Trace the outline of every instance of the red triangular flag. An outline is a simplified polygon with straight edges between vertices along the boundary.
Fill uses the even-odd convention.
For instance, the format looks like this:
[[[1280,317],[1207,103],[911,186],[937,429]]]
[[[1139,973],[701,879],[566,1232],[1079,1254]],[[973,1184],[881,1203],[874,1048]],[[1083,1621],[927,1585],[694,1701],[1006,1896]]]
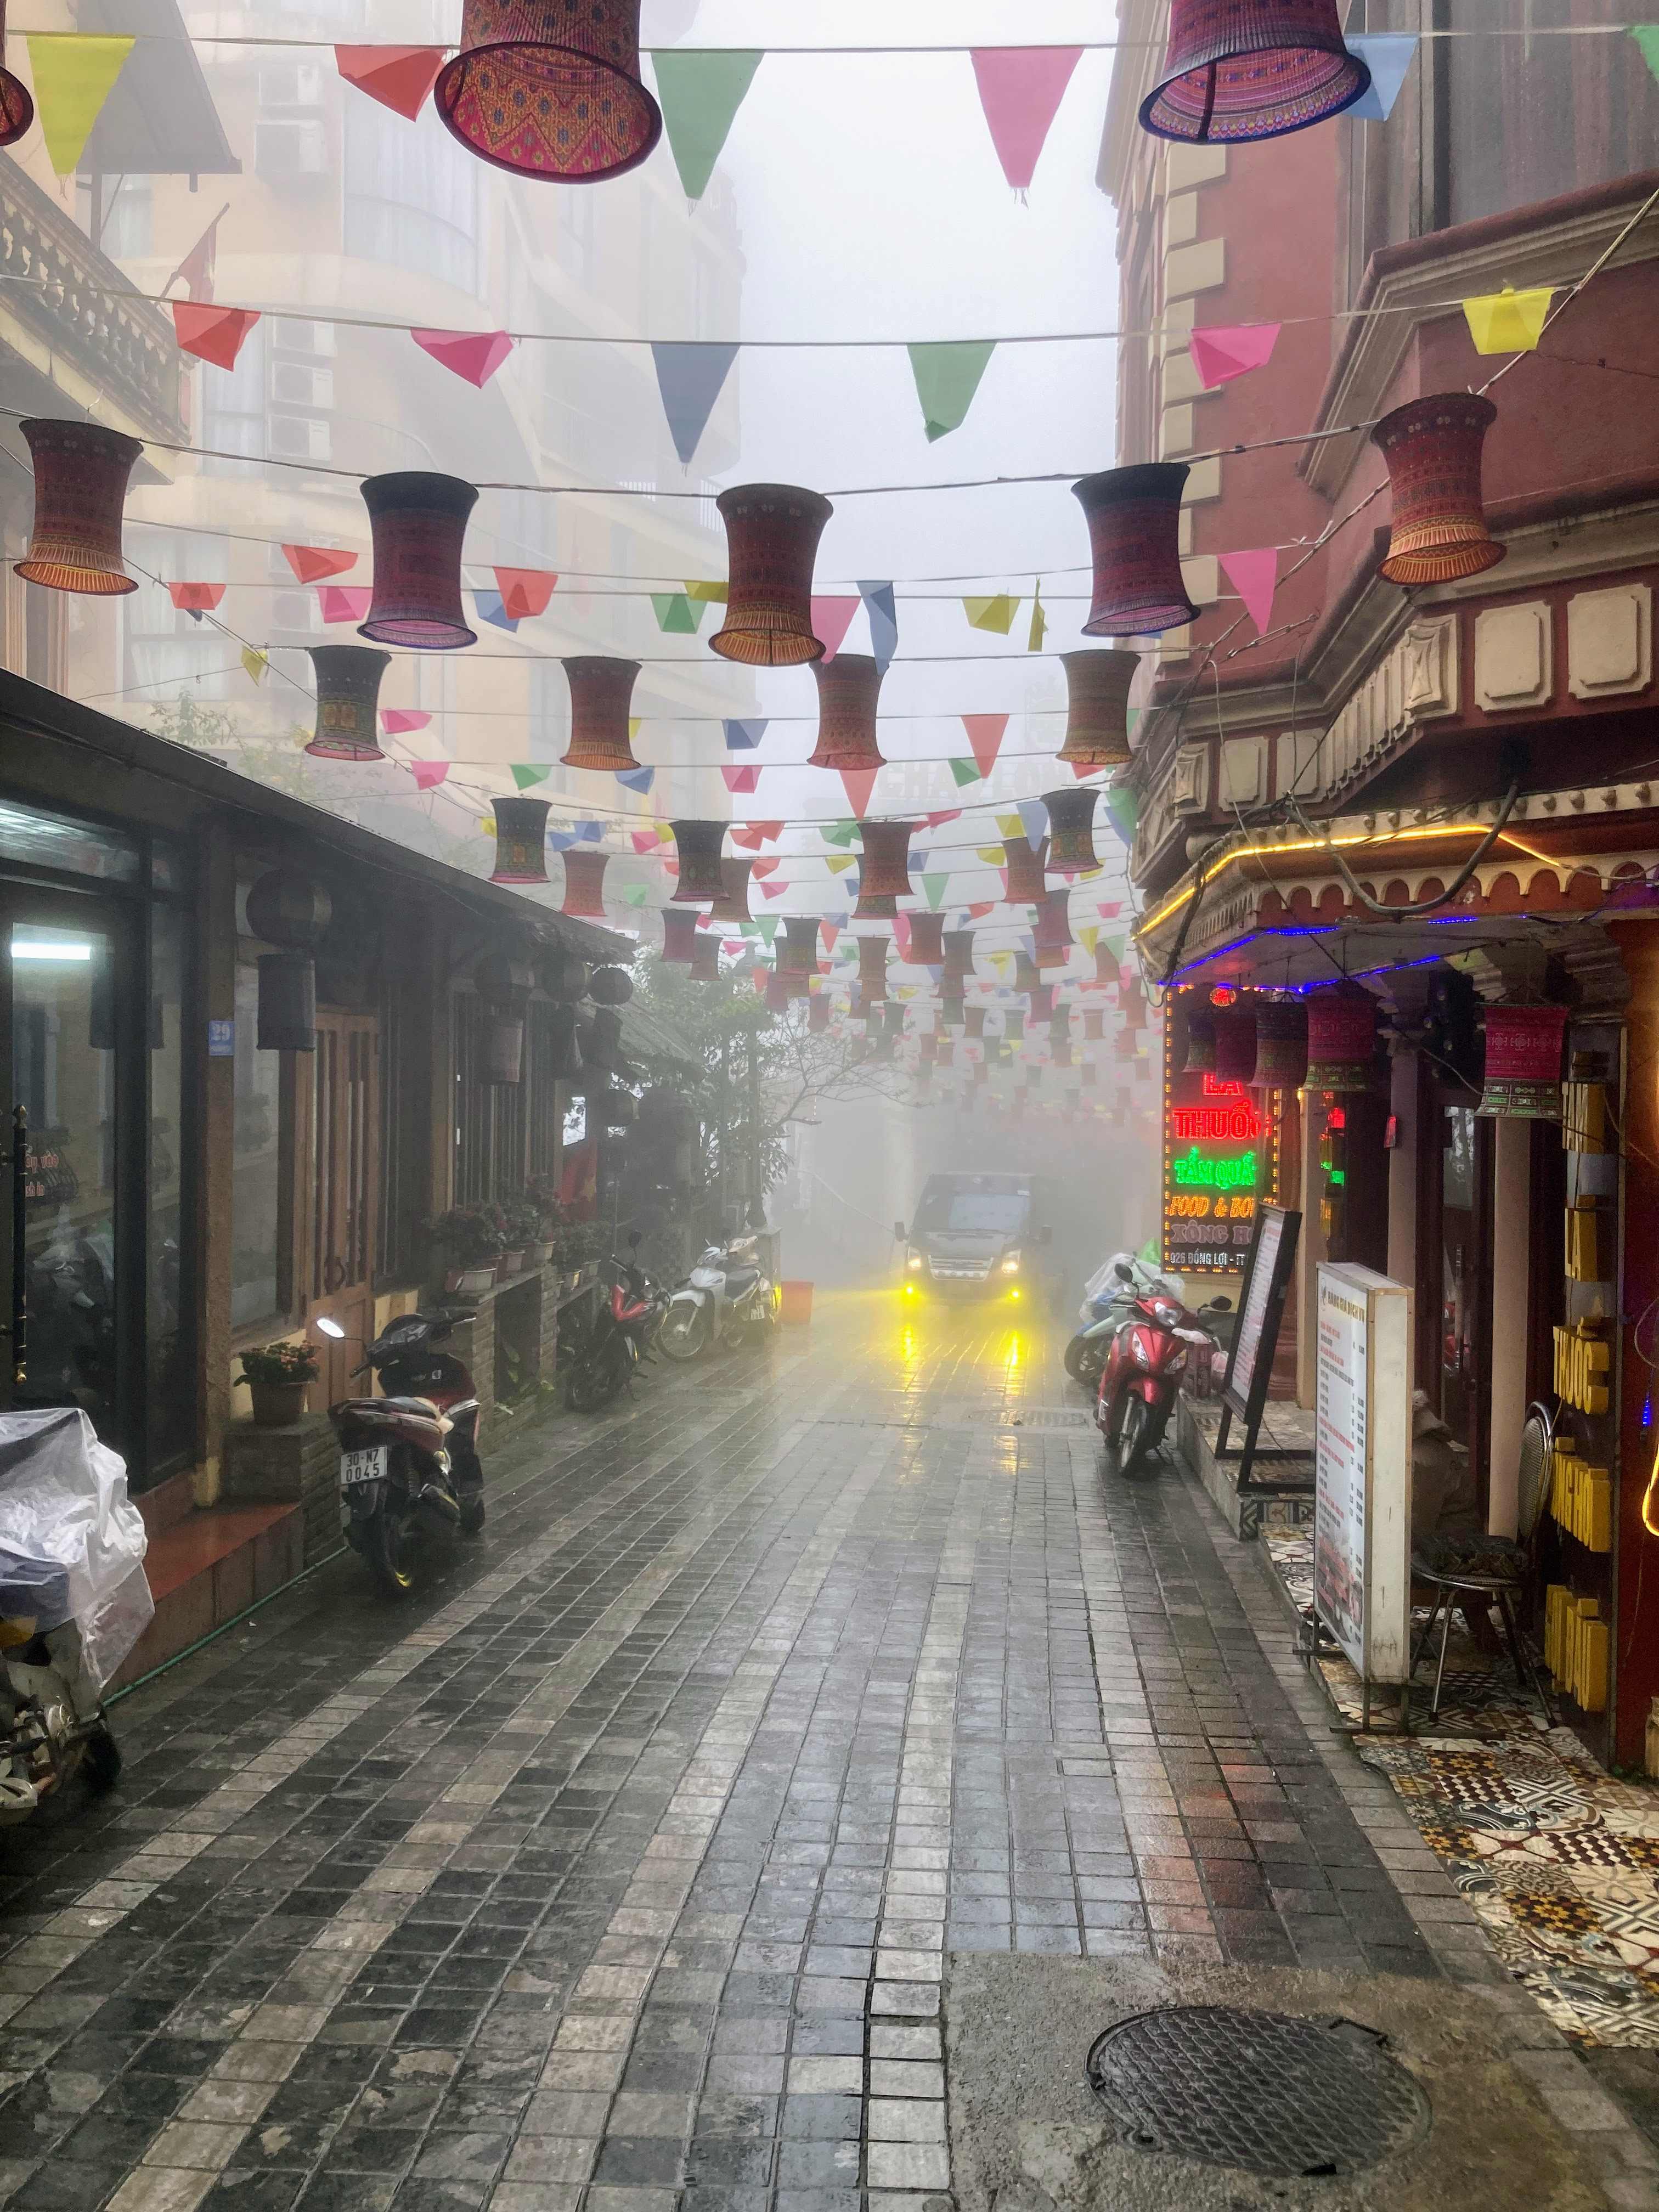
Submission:
[[[730,830],[731,840],[733,843],[747,849],[757,851],[763,841],[762,825],[757,824],[732,825]]]
[[[994,910],[995,902],[981,902],[969,904],[965,910],[970,920],[981,918]]]
[[[893,927],[894,942],[901,963],[908,963],[910,947],[911,920],[908,914],[900,911],[895,917]]]
[[[763,896],[769,898],[776,898],[784,895],[790,887],[787,881],[775,884],[763,883],[760,887]]]
[[[1079,46],[973,49],[971,57],[981,105],[1005,176],[1011,187],[1022,192],[1029,186],[1049,128],[1083,50]]]
[[[840,933],[840,925],[825,920],[820,925],[822,941],[826,952],[833,951],[836,941]],[[828,965],[824,963],[824,972],[829,972]]]
[[[840,770],[841,776],[854,815],[861,820],[864,817],[879,769],[849,769]]]
[[[476,387],[483,388],[511,352],[515,342],[507,331],[473,332],[411,328],[410,335],[416,345],[447,368]]]
[[[532,569],[496,566],[493,571],[505,615],[514,621],[538,617],[544,612],[559,580],[556,573]]]
[[[1189,356],[1195,373],[1206,390],[1266,364],[1271,356],[1281,326],[1276,323],[1250,325],[1221,326],[1192,330],[1188,337]]]
[[[763,842],[775,842],[786,824],[781,821],[756,823],[749,826],[758,830]]]
[[[441,47],[335,45],[337,66],[342,77],[383,105],[411,121],[419,115],[446,58],[447,49]]]
[[[924,817],[926,826],[934,828],[960,818],[963,810],[959,809],[933,811]]]
[[[259,312],[182,301],[167,302],[174,321],[177,341],[181,349],[226,370],[233,368],[246,338],[260,317]]]
[[[752,863],[750,870],[751,878],[761,879],[774,874],[781,865],[780,858],[772,857],[757,860]]]
[[[722,764],[721,772],[729,792],[734,794],[751,793],[757,789],[760,769],[758,766],[750,765],[730,766]]]
[[[167,589],[173,606],[179,611],[198,612],[216,611],[222,602],[226,588],[225,584],[203,581],[179,581],[168,583]]]
[[[317,547],[283,544],[281,548],[296,580],[301,584],[309,585],[344,573],[356,564],[357,554]]]
[[[982,777],[988,775],[995,762],[1010,718],[1007,714],[966,715],[962,718],[969,738],[975,763]]]
[[[1277,580],[1278,549],[1269,548],[1220,554],[1220,566],[1236,588],[1259,633],[1265,634],[1270,624]]]
[[[410,763],[417,787],[422,790],[428,790],[442,783],[448,775],[450,763],[447,761],[416,762]]]
[[[325,585],[319,588],[321,618],[325,626],[348,623],[361,623],[367,617],[373,598],[373,588],[368,586],[354,586]]]
[[[813,633],[825,647],[823,658],[826,661],[833,659],[843,642],[854,615],[862,602],[855,596],[812,597],[811,604]]]
[[[416,732],[428,726],[432,719],[430,713],[418,710],[388,709],[381,711],[380,719],[383,730],[389,735]]]

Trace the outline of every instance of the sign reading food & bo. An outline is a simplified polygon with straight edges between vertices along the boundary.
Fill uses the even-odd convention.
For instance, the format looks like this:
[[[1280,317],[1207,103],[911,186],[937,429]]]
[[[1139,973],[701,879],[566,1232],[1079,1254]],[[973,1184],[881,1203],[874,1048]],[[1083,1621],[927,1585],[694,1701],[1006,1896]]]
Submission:
[[[1164,1124],[1164,1263],[1180,1273],[1239,1273],[1249,1255],[1258,1206],[1278,1202],[1279,1139],[1271,1106],[1275,1094],[1218,1079],[1213,1073],[1188,1070],[1172,1073],[1176,1040],[1166,1037]]]

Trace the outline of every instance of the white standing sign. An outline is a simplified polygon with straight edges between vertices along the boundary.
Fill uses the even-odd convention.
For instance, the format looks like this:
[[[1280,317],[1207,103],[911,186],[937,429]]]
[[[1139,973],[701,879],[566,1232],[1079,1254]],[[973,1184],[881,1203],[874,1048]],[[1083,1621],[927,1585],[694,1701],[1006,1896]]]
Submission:
[[[1409,1678],[1412,1297],[1408,1288],[1362,1267],[1326,1262],[1319,1267],[1317,1319],[1316,1473],[1314,1573],[1316,1611],[1367,1683],[1401,1684]]]

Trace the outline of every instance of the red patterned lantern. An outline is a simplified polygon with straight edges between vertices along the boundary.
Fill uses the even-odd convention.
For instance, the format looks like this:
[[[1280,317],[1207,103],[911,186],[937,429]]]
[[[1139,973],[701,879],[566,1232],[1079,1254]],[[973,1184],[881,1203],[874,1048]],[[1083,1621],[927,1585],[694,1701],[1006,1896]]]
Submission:
[[[721,863],[721,847],[726,824],[720,821],[677,820],[668,824],[674,836],[680,872],[672,902],[683,904],[716,902],[723,896],[725,889]]]
[[[543,800],[502,797],[494,800],[496,855],[490,881],[499,884],[540,884],[548,881],[545,846],[549,803]],[[599,860],[602,872],[605,855],[588,855]]]
[[[671,905],[662,910],[663,940],[662,957],[665,962],[678,964],[688,964],[693,957],[694,937],[701,916],[689,908],[677,908]]]
[[[945,957],[943,941],[943,915],[934,912],[923,912],[911,915],[908,958],[911,964],[929,967],[942,963]]]
[[[1049,842],[1046,865],[1049,871],[1093,869],[1100,865],[1091,833],[1098,791],[1093,787],[1073,787],[1044,793],[1042,802],[1048,814]]]
[[[1053,1065],[1056,1067],[1070,1067],[1073,1063],[1073,1049],[1069,1033],[1063,1035],[1055,1035],[1051,1037],[1051,1051]]]
[[[829,1030],[831,1011],[831,1001],[826,994],[811,994],[809,1000],[808,1033],[817,1034],[825,1033]]]
[[[465,0],[459,52],[437,76],[433,100],[441,120],[470,152],[496,167],[530,179],[579,183],[599,181],[632,169],[650,154],[662,132],[661,112],[640,80],[639,0]]]
[[[965,1035],[968,1039],[982,1039],[984,1036],[988,1009],[984,1005],[976,1005],[965,1009]]]
[[[883,764],[876,725],[878,699],[884,671],[871,656],[837,653],[833,659],[816,661],[813,670],[818,692],[819,720],[816,747],[805,764],[835,770],[878,769]]]
[[[750,873],[756,862],[752,857],[726,855],[720,861],[722,890],[708,911],[708,921],[733,926],[742,925],[751,918],[749,899]]]
[[[781,940],[778,951],[778,969],[799,986],[797,995],[804,994],[817,968],[819,926],[817,916],[797,916],[783,918]]]
[[[1482,1116],[1559,1121],[1562,1117],[1562,1054],[1567,1009],[1561,1006],[1492,1006],[1486,1008],[1484,1091],[1476,1112]]]
[[[137,588],[123,567],[122,532],[124,504],[131,473],[143,450],[140,441],[99,425],[32,417],[18,423],[29,448],[34,481],[34,509],[30,547],[15,570],[26,580],[51,589],[92,596],[122,596]]]
[[[974,932],[969,928],[943,933],[944,981],[946,985],[967,983],[974,976]]]
[[[1053,986],[1046,982],[1039,982],[1032,987],[1028,996],[1027,1017],[1033,1022],[1052,1021],[1054,1009]]]
[[[461,599],[461,562],[467,520],[478,495],[475,487],[453,477],[422,471],[398,471],[365,479],[361,489],[372,525],[374,598],[358,634],[378,643],[433,650],[453,649],[476,642],[476,634],[465,622]]]
[[[814,564],[818,539],[833,510],[830,502],[811,490],[776,484],[755,484],[728,489],[716,501],[727,530],[729,576],[724,627],[710,641],[711,649],[724,657],[749,665],[793,665],[821,659],[825,649],[812,630],[811,600]]]
[[[789,979],[775,970],[767,979],[763,994],[764,1002],[769,1012],[787,1012],[791,996]]]
[[[1036,959],[1040,970],[1066,967],[1073,941],[1069,918],[1069,890],[1061,887],[1046,894],[1037,916],[1035,935]]]
[[[1143,995],[1138,986],[1133,983],[1124,983],[1120,989],[1120,1012],[1126,1027],[1132,1031],[1139,1031],[1146,1026],[1146,1006]]]
[[[885,1001],[888,940],[884,935],[863,935],[857,939],[859,958],[859,980],[861,1004],[867,1007],[875,1001]]]
[[[1103,1040],[1103,1010],[1097,1007],[1088,1007],[1082,1010],[1084,1042],[1097,1042]]]
[[[588,848],[572,848],[564,852],[565,894],[561,911],[569,916],[604,921],[603,884],[608,856]]]
[[[1213,1073],[1216,1066],[1215,1010],[1209,1006],[1194,1003],[1189,997],[1186,1007],[1186,1037],[1182,1073]]]
[[[1225,1006],[1213,1007],[1216,1079],[1219,1082],[1244,1085],[1253,1082],[1257,1056],[1256,1030],[1257,1008],[1255,1000],[1242,995]]]
[[[570,694],[571,724],[568,746],[560,765],[601,772],[628,772],[639,766],[632,750],[629,714],[640,664],[632,660],[603,656],[568,657],[562,663]]]
[[[1304,1080],[1309,1091],[1352,1091],[1370,1090],[1374,1080],[1376,1035],[1376,1002],[1367,992],[1357,985],[1344,984],[1310,994],[1307,1002],[1309,1062]]]
[[[1019,951],[1015,953],[1016,975],[1012,988],[1018,993],[1028,994],[1040,988],[1042,979],[1036,960],[1032,954]]]
[[[307,648],[313,667],[317,697],[314,733],[304,750],[313,757],[355,762],[376,762],[386,757],[377,740],[378,698],[383,676],[392,655],[371,648],[341,646]]]
[[[1300,1000],[1263,999],[1255,1001],[1255,1061],[1250,1076],[1246,1079],[1252,1088],[1295,1090],[1303,1087],[1308,1071],[1308,1017],[1306,1005]]]
[[[908,845],[914,825],[907,822],[866,822],[860,824],[861,854],[859,898],[854,919],[892,919],[896,912],[896,898],[909,895]]]
[[[1127,732],[1128,693],[1139,665],[1139,655],[1130,650],[1109,648],[1079,651],[1059,655],[1067,683],[1067,719],[1065,742],[1057,757],[1069,767],[1095,769],[1125,765],[1131,757]]]
[[[720,939],[716,932],[698,930],[695,934],[689,970],[689,980],[696,981],[717,981],[720,977],[719,955]]]
[[[1179,513],[1188,467],[1184,462],[1164,462],[1124,466],[1079,479],[1073,488],[1089,522],[1093,566],[1093,604],[1083,633],[1090,636],[1158,634],[1194,620],[1200,611],[1188,598],[1182,575],[1179,550]]]
[[[1474,575],[1501,562],[1507,550],[1490,538],[1482,503],[1481,471],[1484,437],[1497,412],[1492,401],[1476,393],[1436,394],[1408,403],[1382,418],[1370,434],[1388,468],[1393,502],[1390,544],[1379,573],[1403,586],[1447,582]]]
[[[1221,143],[1264,140],[1300,131],[1339,114],[1359,99],[1371,84],[1370,67],[1345,46],[1334,0],[1172,0],[1166,53],[1161,75],[1139,106],[1139,121],[1148,133],[1178,142]]]
[[[1023,835],[1011,835],[1004,838],[1004,853],[1007,878],[1005,896],[1008,902],[1041,904],[1046,896],[1044,862],[1047,851],[1046,838],[1035,849]]]
[[[18,76],[0,66],[0,148],[8,147],[17,142],[31,128],[35,114],[33,100]],[[5,12],[3,0],[0,0],[0,56],[4,55]]]

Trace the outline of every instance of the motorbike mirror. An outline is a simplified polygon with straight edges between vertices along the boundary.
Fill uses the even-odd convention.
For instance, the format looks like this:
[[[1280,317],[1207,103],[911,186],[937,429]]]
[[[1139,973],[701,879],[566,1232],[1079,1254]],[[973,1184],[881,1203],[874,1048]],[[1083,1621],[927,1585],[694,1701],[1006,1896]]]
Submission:
[[[1114,1273],[1117,1279],[1127,1283],[1133,1283],[1134,1278],[1133,1267],[1128,1264],[1120,1261],[1115,1267]]]
[[[1219,1296],[1209,1302],[1206,1310],[1214,1311],[1231,1311],[1233,1303],[1228,1296]]]
[[[331,1317],[324,1316],[315,1316],[314,1325],[325,1336],[337,1340],[344,1340],[347,1333],[338,1322]]]
[[[901,1218],[894,1221],[893,1234],[896,1241],[903,1242],[906,1237],[906,1224]]]

